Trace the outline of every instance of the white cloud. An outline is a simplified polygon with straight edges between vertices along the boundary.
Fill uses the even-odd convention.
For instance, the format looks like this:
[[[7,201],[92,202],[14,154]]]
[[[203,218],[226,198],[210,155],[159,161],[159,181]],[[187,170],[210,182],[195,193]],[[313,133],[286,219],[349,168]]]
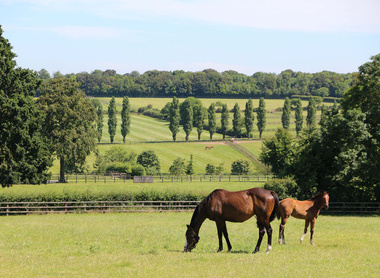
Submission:
[[[268,0],[147,0],[29,0],[4,0],[8,4],[13,4],[19,2],[29,3],[33,8],[69,12],[90,13],[100,17],[118,19],[150,20],[155,19],[178,21],[179,20],[187,20],[192,22],[218,24],[251,28],[271,29],[297,31],[329,32],[333,31],[357,32],[380,33],[380,18],[378,14],[380,10],[380,1],[376,0]]]
[[[380,10],[380,1],[376,0],[290,0],[286,1],[282,0],[206,0],[202,1],[154,0],[127,1],[117,0],[109,0],[105,6],[99,0],[97,5],[93,5],[90,9],[102,16],[128,19],[132,17],[141,18],[159,17],[164,19],[187,20],[252,28],[272,29],[298,31],[328,32],[335,31],[380,33],[380,18],[377,14]]]
[[[60,27],[56,27],[48,29],[48,30],[69,38],[75,39],[82,38],[80,39],[87,38],[104,39],[111,38],[115,38],[119,37],[121,33],[117,30],[113,28],[101,27],[78,26],[64,26]]]

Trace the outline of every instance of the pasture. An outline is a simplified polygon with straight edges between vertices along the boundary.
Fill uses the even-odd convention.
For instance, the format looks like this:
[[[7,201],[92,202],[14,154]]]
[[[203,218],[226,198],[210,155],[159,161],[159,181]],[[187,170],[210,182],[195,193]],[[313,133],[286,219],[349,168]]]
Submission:
[[[259,253],[252,254],[258,233],[254,219],[239,224],[227,223],[233,253],[215,253],[218,243],[215,223],[207,220],[200,230],[200,241],[195,249],[190,253],[183,253],[186,225],[190,223],[191,213],[145,213],[113,214],[32,215],[26,216],[2,217],[0,229],[0,260],[2,277],[231,277],[379,277],[380,273],[378,245],[380,247],[379,217],[344,217],[320,216],[316,224],[313,247],[307,242],[299,244],[304,222],[293,218],[289,220],[286,228],[287,246],[277,244],[279,220],[272,221],[274,235],[273,250],[269,254],[265,254],[266,235]]]
[[[174,159],[180,157],[188,161],[193,153],[195,173],[204,173],[206,165],[210,163],[218,164],[224,161],[225,173],[229,173],[232,162],[239,159],[246,158],[242,154],[224,144],[221,134],[215,133],[213,137],[214,142],[210,142],[209,132],[205,129],[201,136],[201,142],[198,143],[197,132],[194,127],[189,137],[189,142],[185,142],[185,133],[181,127],[177,137],[177,141],[173,142],[168,122],[138,114],[132,113],[131,118],[131,127],[130,132],[126,137],[126,143],[122,144],[121,125],[121,119],[120,114],[117,115],[118,121],[114,144],[109,144],[110,140],[108,132],[108,116],[107,111],[110,98],[98,98],[103,105],[104,116],[103,123],[103,133],[101,142],[98,147],[101,154],[113,146],[119,146],[137,154],[147,150],[154,150],[158,156],[161,164],[161,173],[168,173],[170,167]],[[281,116],[282,112],[277,110],[283,107],[284,99],[266,99],[267,119],[266,129],[263,133],[263,138],[270,138],[281,125]],[[170,98],[129,98],[131,109],[136,112],[138,108],[150,105],[159,110],[163,108],[165,104],[173,100]],[[212,103],[217,102],[226,103],[231,111],[236,102],[239,104],[241,111],[241,116],[244,117],[245,104],[248,99],[200,99],[206,108]],[[260,152],[261,144],[256,124],[257,124],[256,113],[255,114],[254,128],[252,136],[255,141],[246,142],[245,139],[238,139],[243,143],[249,143],[242,146],[248,146],[248,149],[258,157]],[[87,159],[88,170],[92,171],[95,160],[95,155],[90,155]],[[56,160],[51,170],[53,174],[59,174],[59,164]],[[290,132],[295,136],[294,123],[294,110],[292,113]],[[122,98],[116,98],[117,109],[120,113],[122,104]],[[214,148],[210,151],[205,152],[205,144],[214,145]],[[253,102],[254,107],[258,107],[259,103],[259,99],[254,99]],[[230,112],[229,126],[232,128],[232,120],[233,116]],[[217,113],[217,125],[220,125],[220,113]],[[303,107],[307,106],[308,101],[303,101]],[[306,111],[304,111],[304,127],[305,125]],[[317,113],[317,120],[320,116],[320,110]],[[256,172],[257,168],[253,166],[252,171]],[[326,106],[331,106],[331,103],[325,103]],[[181,103],[185,99],[180,99]],[[207,125],[207,118],[205,122]]]

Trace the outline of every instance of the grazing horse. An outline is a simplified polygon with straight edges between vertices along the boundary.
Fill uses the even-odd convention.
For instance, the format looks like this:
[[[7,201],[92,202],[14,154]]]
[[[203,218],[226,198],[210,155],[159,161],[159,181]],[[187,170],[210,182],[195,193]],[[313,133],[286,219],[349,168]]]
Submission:
[[[215,146],[212,145],[211,146],[207,146],[206,145],[205,150],[210,149],[211,149]]]
[[[284,232],[285,225],[289,217],[292,216],[299,219],[305,219],[305,225],[304,232],[302,236],[300,241],[302,243],[308,229],[309,223],[311,223],[310,232],[310,242],[313,246],[313,237],[315,222],[317,218],[322,207],[325,206],[328,208],[329,204],[329,192],[325,191],[312,197],[311,199],[303,201],[299,201],[291,198],[288,198],[281,200],[280,205],[281,222],[279,232],[279,244],[285,243]]]
[[[184,252],[191,252],[195,247],[199,240],[198,234],[202,224],[207,218],[216,222],[219,242],[218,252],[223,251],[222,233],[226,240],[228,247],[228,253],[232,247],[228,235],[226,225],[226,221],[235,222],[243,222],[256,215],[257,219],[257,223],[259,230],[259,238],[254,253],[258,252],[266,229],[268,240],[267,252],[271,251],[272,230],[270,223],[275,217],[280,218],[279,209],[279,198],[275,192],[260,188],[253,188],[247,190],[232,192],[219,189],[214,191],[198,204],[193,214],[190,225],[187,225],[186,238],[186,243],[184,247]]]

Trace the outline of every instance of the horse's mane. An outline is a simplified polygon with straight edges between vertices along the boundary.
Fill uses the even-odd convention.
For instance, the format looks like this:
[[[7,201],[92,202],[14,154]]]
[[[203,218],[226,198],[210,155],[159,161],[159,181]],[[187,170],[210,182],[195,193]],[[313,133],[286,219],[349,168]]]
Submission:
[[[317,194],[313,196],[312,196],[310,200],[315,200],[321,198],[324,194],[325,196],[326,192],[322,192]]]
[[[199,203],[195,209],[191,219],[190,226],[192,226],[195,222],[198,216],[202,210],[209,202],[211,198],[212,198],[215,191],[213,191],[204,199]]]

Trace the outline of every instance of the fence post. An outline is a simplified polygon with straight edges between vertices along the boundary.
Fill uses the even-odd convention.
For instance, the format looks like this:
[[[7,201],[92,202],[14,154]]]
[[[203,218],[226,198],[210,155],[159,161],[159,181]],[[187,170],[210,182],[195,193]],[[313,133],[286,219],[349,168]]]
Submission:
[[[67,212],[67,203],[65,203],[65,215]]]
[[[7,204],[7,211],[6,209],[7,214],[5,215],[9,216],[9,204]]]

